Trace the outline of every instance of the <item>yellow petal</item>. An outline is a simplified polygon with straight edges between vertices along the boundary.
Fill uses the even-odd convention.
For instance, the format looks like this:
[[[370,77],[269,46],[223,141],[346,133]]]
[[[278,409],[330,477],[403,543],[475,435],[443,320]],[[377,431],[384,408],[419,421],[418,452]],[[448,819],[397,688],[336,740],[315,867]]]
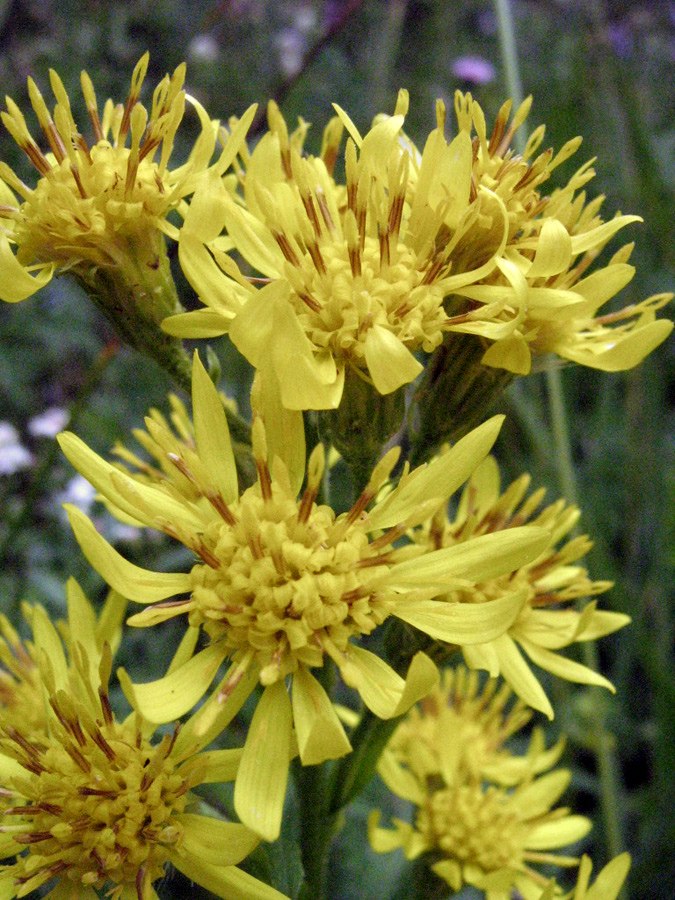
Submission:
[[[143,603],[152,603],[191,590],[191,579],[189,573],[171,573],[155,572],[141,568],[124,559],[97,531],[88,518],[76,507],[70,504],[64,504],[76,538],[85,556],[94,569],[116,590],[127,598]]]
[[[300,666],[293,676],[292,695],[293,718],[296,730],[300,757],[303,765],[315,765],[330,759],[336,759],[349,753],[352,748],[331,702],[323,688],[304,666]]]
[[[96,618],[93,608],[75,578],[69,578],[66,587],[66,592],[68,615],[68,621],[72,638],[84,647],[92,669],[92,681],[96,676],[100,654],[100,646],[97,636],[97,625]],[[113,632],[106,636],[109,643],[115,636]]]
[[[554,344],[552,348],[561,356],[579,364],[607,372],[616,372],[628,370],[637,365],[669,336],[673,328],[673,323],[662,318],[615,336],[609,331],[604,334],[601,340],[595,341],[591,332],[588,341],[580,338],[575,341],[573,336]]]
[[[413,381],[424,368],[399,339],[389,330],[379,325],[375,324],[368,329],[364,343],[364,351],[366,363],[375,387],[380,394],[389,394],[400,387]]]
[[[550,540],[549,532],[536,526],[523,526],[473,538],[457,545],[430,552],[424,555],[393,565],[390,570],[389,583],[397,586],[404,585],[447,584],[456,579],[483,581],[517,569],[536,558],[548,545]]]
[[[420,466],[409,475],[407,480],[373,508],[369,514],[368,524],[376,529],[389,528],[409,519],[416,506],[425,501],[436,499],[446,500],[461,486],[491,450],[505,417],[498,414],[471,431],[447,452],[437,457],[425,466]]]
[[[605,687],[613,693],[617,692],[612,683],[602,675],[585,666],[539,646],[528,640],[520,638],[520,644],[535,664],[557,676],[573,682]]]
[[[236,466],[230,439],[229,429],[222,401],[215,386],[208,375],[195,350],[192,374],[193,416],[198,456],[208,472],[210,478],[227,504],[235,502],[239,496]]]
[[[169,521],[179,521],[184,527],[199,530],[204,526],[201,518],[184,502],[175,500],[159,488],[140,482],[120,469],[113,466],[100,457],[73,433],[63,432],[56,437],[63,452],[70,462],[91,484],[125,513],[133,518],[153,527],[156,518],[163,518]]]
[[[516,619],[526,597],[525,589],[492,601],[474,604],[429,600],[401,601],[393,612],[395,616],[427,634],[434,639],[457,645],[484,643],[492,640],[505,632]]]
[[[572,254],[577,255],[591,249],[603,246],[622,228],[631,223],[643,221],[641,217],[636,215],[619,215],[611,220],[600,225],[584,233],[577,235],[573,235],[571,239],[572,247]]]
[[[189,879],[215,894],[228,900],[289,900],[285,895],[234,866],[218,866],[193,857],[181,854],[175,850],[170,850],[169,858],[173,865]]]
[[[480,361],[485,365],[497,368],[502,368],[517,375],[528,375],[531,369],[531,354],[527,343],[519,333],[497,341],[487,348]]]
[[[566,227],[556,218],[546,218],[540,232],[534,259],[526,274],[528,278],[547,277],[561,273],[569,267],[572,256],[572,241]]]
[[[368,817],[368,839],[374,851],[380,853],[388,853],[403,846],[405,841],[402,830],[394,828],[380,828],[379,823],[381,818],[381,814],[379,810],[372,810]],[[407,827],[412,830],[411,826]]]
[[[220,157],[213,167],[220,176],[229,168],[244,144],[247,133],[254,118],[257,110],[257,104],[252,104],[235,124],[230,133],[225,143]]]
[[[214,750],[199,754],[200,763],[206,766],[205,772],[201,777],[201,784],[235,781],[243,751],[242,747],[234,749]]]
[[[224,658],[225,652],[221,645],[215,643],[203,650],[182,666],[160,679],[147,683],[133,684],[124,669],[118,669],[118,676],[128,700],[148,721],[156,724],[170,722],[188,712],[208,690]]]
[[[515,643],[508,634],[504,634],[491,643],[498,655],[500,673],[509,684],[517,695],[533,708],[543,712],[550,719],[554,718],[553,709],[542,687],[521,655]]]
[[[378,761],[377,770],[379,775],[391,791],[403,799],[420,806],[425,802],[426,796],[425,792],[412,772],[398,763],[394,754],[386,748]]]
[[[274,842],[279,836],[288,776],[291,744],[292,720],[291,705],[284,682],[279,681],[265,688],[255,710],[249,729],[235,785],[234,798],[235,809],[241,821],[266,840]]]
[[[180,234],[180,243],[186,238],[191,238],[190,247],[195,242],[202,244],[209,242],[221,234],[225,221],[225,202],[228,197],[228,192],[221,177],[211,168],[200,176],[188,207]]]
[[[38,267],[37,274],[33,275],[19,263],[14,254],[8,240],[4,235],[0,235],[0,300],[12,303],[22,301],[35,293],[51,280],[55,268],[53,264]]]
[[[591,829],[592,823],[584,816],[567,816],[562,819],[541,823],[534,828],[527,837],[527,848],[531,850],[546,850],[564,847],[576,842],[586,836]]]
[[[188,720],[181,729],[175,743],[175,754],[180,757],[192,754],[208,746],[229,724],[245,703],[258,683],[258,671],[254,666],[242,671],[238,664],[233,664],[216,687],[211,692],[208,698]]]
[[[631,863],[631,856],[627,853],[623,853],[613,859],[602,869],[593,885],[587,890],[583,900],[616,900],[626,879]]]
[[[268,462],[271,468],[275,457],[279,457],[285,464],[289,474],[292,492],[298,495],[305,476],[306,449],[304,424],[302,414],[299,410],[290,410],[282,405],[278,381],[268,369],[257,372],[251,394],[251,403],[264,420],[268,451]]]
[[[62,641],[59,635],[43,607],[34,606],[31,623],[33,638],[36,648],[45,654],[54,677],[56,690],[68,689],[68,667]]]
[[[244,859],[260,842],[260,838],[243,825],[200,815],[183,813],[174,818],[183,826],[184,832],[181,844],[181,852],[199,860],[218,866],[234,865]]]
[[[417,653],[411,663],[405,681],[389,666],[376,655],[362,648],[351,646],[339,666],[344,682],[357,690],[368,708],[380,718],[387,719],[400,715],[411,707],[417,701],[428,694],[438,681],[438,672],[432,661],[422,652]]]
[[[163,331],[173,336],[193,339],[219,337],[227,332],[230,320],[223,313],[207,308],[169,316],[162,320],[161,326]]]

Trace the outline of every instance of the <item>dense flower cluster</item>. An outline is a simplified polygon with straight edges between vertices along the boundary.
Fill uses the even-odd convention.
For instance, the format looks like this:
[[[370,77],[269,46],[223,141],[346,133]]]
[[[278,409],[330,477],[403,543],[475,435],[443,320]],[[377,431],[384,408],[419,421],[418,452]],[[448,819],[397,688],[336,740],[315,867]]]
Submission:
[[[557,806],[571,773],[556,768],[565,740],[548,747],[539,728],[520,736],[536,710],[553,718],[553,707],[529,663],[561,679],[614,689],[606,677],[559,652],[620,630],[630,618],[581,600],[606,592],[612,583],[592,578],[582,562],[593,542],[574,532],[581,512],[562,499],[547,505],[525,474],[503,489],[493,450],[504,416],[487,417],[490,405],[511,379],[548,354],[605,371],[629,370],[666,339],[673,325],[655,315],[670,299],[665,293],[608,313],[602,309],[633,278],[629,244],[597,263],[610,241],[638,216],[601,217],[602,198],[587,199],[592,164],[582,164],[562,186],[547,192],[549,178],[579,149],[580,139],[543,151],[544,127],[536,128],[519,154],[512,143],[532,104],[503,104],[491,128],[473,96],[456,92],[454,136],[447,138],[447,106],[437,101],[436,123],[420,151],[404,129],[410,98],[400,90],[393,115],[379,114],[364,134],[339,106],[325,128],[318,156],[307,151],[308,125],[301,119],[293,131],[273,101],[261,139],[247,143],[255,108],[221,126],[184,90],[185,66],[159,80],[148,109],[139,100],[150,61],[146,53],[134,68],[127,100],[100,108],[88,74],[81,81],[93,141],[82,136],[61,78],[52,71],[53,112],[31,78],[27,90],[48,150],[41,149],[11,98],[1,120],[40,176],[32,188],[0,162],[0,300],[22,302],[60,273],[70,272],[131,346],[156,360],[192,397],[192,409],[173,394],[169,416],[154,408],[134,435],[140,451],[119,440],[111,463],[70,432],[58,436],[63,453],[116,520],[165,537],[181,550],[174,571],[156,571],[119,553],[81,509],[66,504],[73,531],[87,560],[112,589],[98,615],[74,580],[67,585],[68,620],[54,625],[42,606],[23,606],[32,641],[0,616],[0,900],[47,892],[46,896],[156,900],[156,885],[170,866],[221,898],[273,900],[283,894],[238,867],[260,842],[281,839],[289,772],[295,773],[303,875],[300,895],[321,897],[327,850],[343,819],[343,809],[375,772],[414,812],[382,828],[378,811],[369,816],[368,833],[376,852],[398,849],[457,892],[469,884],[493,900],[615,899],[630,867],[626,853],[608,863],[591,886],[591,861],[556,852],[585,838],[591,822]],[[110,681],[127,601],[142,605],[127,624],[161,633],[168,620],[185,625],[179,645],[161,678],[144,683],[122,668],[115,674],[132,712],[120,718]],[[218,389],[218,362],[190,361],[182,341],[226,334],[253,369],[250,427]],[[200,130],[184,164],[169,166],[187,102],[196,110]],[[186,312],[179,302],[165,239],[177,241],[179,265],[202,305]],[[291,891],[292,869],[277,881],[271,854],[260,851],[251,868]],[[580,867],[576,886],[569,895],[540,866]],[[242,748],[213,750],[234,718],[247,729]],[[210,810],[200,798],[201,785],[233,784]],[[350,695],[360,712],[335,705]]]
[[[465,883],[481,888],[490,900],[510,897],[514,888],[527,898],[547,881],[531,866],[539,862],[574,866],[578,860],[548,852],[578,841],[589,831],[591,822],[564,809],[551,809],[570,781],[570,771],[552,770],[562,750],[562,744],[546,750],[541,733],[535,733],[525,756],[511,753],[503,744],[507,738],[521,729],[529,717],[520,703],[509,709],[510,691],[489,680],[481,690],[475,675],[460,667],[444,673],[443,681],[399,726],[380,760],[379,771],[387,786],[396,794],[414,805],[413,824],[394,818],[392,830],[379,827],[380,814],[374,810],[369,821],[369,837],[376,852],[388,852],[401,846],[410,860],[425,854],[433,871],[457,892]]]
[[[284,896],[235,867],[256,846],[260,839],[243,825],[201,815],[193,789],[202,784],[234,778],[241,752],[225,750],[199,754],[191,723],[153,739],[154,727],[137,714],[118,720],[110,703],[108,685],[112,662],[111,639],[117,644],[126,602],[113,592],[98,618],[76,582],[68,584],[68,621],[62,624],[66,645],[42,607],[24,607],[34,639],[30,644],[20,641],[14,631],[5,626],[0,674],[5,687],[0,702],[0,775],[2,782],[0,853],[7,862],[0,869],[0,897],[24,897],[48,884],[56,885],[49,896],[95,899],[104,887],[111,898],[131,897],[152,900],[158,896],[151,885],[163,876],[168,862],[221,897],[238,896],[273,900]],[[17,702],[31,704],[17,710]]]

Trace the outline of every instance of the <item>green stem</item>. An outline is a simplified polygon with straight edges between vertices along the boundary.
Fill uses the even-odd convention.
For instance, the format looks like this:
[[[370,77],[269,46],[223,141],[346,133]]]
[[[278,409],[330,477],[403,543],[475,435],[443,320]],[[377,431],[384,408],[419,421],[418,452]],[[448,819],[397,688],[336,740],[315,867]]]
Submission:
[[[329,811],[335,815],[345,806],[366,786],[373,776],[381,753],[399,722],[401,717],[385,720],[380,719],[373,713],[366,709],[351,737],[352,753],[340,760],[334,769],[330,792]]]
[[[605,728],[606,718],[604,708],[596,689],[591,689],[589,694],[593,708],[593,719],[597,726],[597,735],[594,747],[600,783],[602,813],[605,824],[607,849],[611,858],[621,852],[623,843],[621,833],[619,806],[618,766],[610,735]],[[550,408],[551,424],[556,450],[556,467],[561,489],[570,503],[576,504],[578,494],[571,450],[571,445],[560,370],[552,367],[547,370],[546,377]],[[507,85],[516,107],[522,102],[523,92],[519,69],[517,48],[510,4],[508,0],[494,0]],[[583,658],[585,665],[597,672],[598,666],[597,646],[591,641],[582,642]],[[524,129],[520,129],[514,137],[515,146],[521,153],[524,148],[526,137]]]
[[[293,772],[299,809],[299,819],[301,835],[300,843],[304,873],[304,880],[300,894],[300,900],[321,900],[326,896],[330,845],[339,823],[338,816],[329,811],[329,763],[303,766],[300,760],[296,759],[293,764]],[[326,692],[330,696],[335,678],[335,666],[329,662],[322,667],[315,670],[317,678]]]

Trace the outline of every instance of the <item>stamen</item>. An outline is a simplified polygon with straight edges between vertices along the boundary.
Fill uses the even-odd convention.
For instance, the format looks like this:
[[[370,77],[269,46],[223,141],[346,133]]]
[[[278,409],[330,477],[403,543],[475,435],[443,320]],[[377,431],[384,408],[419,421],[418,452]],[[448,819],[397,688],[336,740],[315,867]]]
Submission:
[[[94,133],[96,142],[103,140],[103,134],[98,113],[96,96],[94,87],[90,77],[85,71],[81,71],[81,86],[87,109]]]
[[[293,248],[285,234],[272,230],[273,236],[280,248],[282,253],[289,263],[295,267],[299,267],[300,263],[298,258]]]

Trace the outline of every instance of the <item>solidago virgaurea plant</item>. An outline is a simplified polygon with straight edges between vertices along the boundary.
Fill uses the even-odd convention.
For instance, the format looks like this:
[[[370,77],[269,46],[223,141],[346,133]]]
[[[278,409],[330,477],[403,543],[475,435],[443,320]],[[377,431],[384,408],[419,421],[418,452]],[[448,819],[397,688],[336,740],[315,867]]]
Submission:
[[[0,709],[0,776],[2,780],[0,840],[0,896],[8,898],[31,896],[43,886],[51,887],[46,897],[95,899],[104,888],[108,897],[152,900],[158,896],[152,884],[163,877],[168,863],[220,897],[280,898],[284,896],[235,866],[256,847],[260,838],[242,825],[202,814],[194,787],[234,778],[241,754],[237,749],[197,753],[191,722],[153,739],[154,727],[134,711],[122,720],[115,715],[108,694],[113,652],[107,638],[115,639],[126,602],[114,592],[98,620],[78,584],[68,585],[68,620],[65,624],[65,643],[41,607],[24,607],[34,639],[26,645],[6,627],[0,648],[3,664],[8,665]]]
[[[487,457],[474,472],[464,490],[455,516],[449,518],[446,506],[414,531],[414,537],[430,549],[454,546],[476,537],[529,523],[546,529],[550,536],[549,543],[541,554],[513,572],[475,584],[468,590],[449,591],[446,597],[450,602],[479,603],[492,600],[517,587],[523,587],[522,606],[506,632],[493,639],[462,648],[467,664],[488,670],[492,676],[502,675],[515,691],[530,706],[553,718],[553,709],[543,689],[522,656],[521,649],[537,665],[566,680],[613,688],[610,682],[600,674],[556,652],[576,642],[594,640],[624,627],[631,620],[626,614],[599,610],[594,601],[577,610],[571,604],[579,599],[599,594],[613,587],[610,581],[590,581],[586,569],[574,564],[592,548],[592,542],[584,535],[577,535],[562,543],[574,528],[581,511],[561,500],[540,510],[545,488],[525,496],[531,479],[525,474],[501,492],[499,471],[494,457]]]
[[[369,838],[376,852],[389,852],[401,846],[409,859],[423,858],[428,868],[457,892],[465,883],[480,888],[489,900],[508,900],[516,889],[522,897],[538,896],[546,880],[532,864],[576,865],[579,860],[549,852],[567,846],[583,837],[591,827],[590,821],[563,808],[552,809],[570,781],[570,771],[552,770],[563,747],[547,749],[536,735],[524,756],[511,753],[503,744],[506,739],[524,726],[522,706],[508,708],[509,690],[495,691],[494,682],[488,682],[480,693],[476,681],[461,668],[446,673],[443,682],[399,726],[382,756],[378,772],[392,791],[413,805],[413,823],[395,819],[392,829],[379,827],[380,814],[373,810],[369,820]]]
[[[184,391],[153,407],[128,441],[120,424],[111,455],[76,428],[57,437],[64,456],[96,493],[96,513],[65,505],[76,543],[109,592],[99,612],[72,578],[66,586],[67,618],[54,622],[40,604],[22,604],[23,622],[0,616],[0,900],[29,896],[139,900],[175,895],[170,873],[221,898],[328,899],[343,889],[331,883],[333,840],[357,822],[364,867],[399,852],[398,900],[447,895],[470,887],[491,900],[615,900],[627,875],[631,858],[613,849],[592,884],[587,819],[558,804],[571,783],[571,769],[559,767],[573,742],[574,691],[615,687],[580,650],[626,626],[631,617],[598,604],[613,583],[592,569],[590,537],[576,532],[581,512],[571,496],[547,501],[526,473],[502,485],[500,439],[505,416],[487,412],[510,381],[558,359],[612,373],[632,368],[664,340],[673,326],[656,315],[670,295],[604,308],[633,278],[630,243],[608,254],[606,248],[637,216],[600,217],[602,198],[587,197],[592,162],[548,187],[579,149],[580,137],[546,150],[542,126],[515,150],[532,102],[502,104],[491,126],[472,94],[456,92],[453,113],[438,99],[434,125],[418,147],[411,134],[407,90],[366,129],[335,103],[315,153],[305,119],[292,126],[273,100],[257,132],[253,106],[239,119],[223,104],[217,119],[185,91],[185,66],[161,79],[146,107],[141,101],[148,54],[135,65],[126,102],[99,104],[88,74],[81,81],[91,137],[77,123],[65,84],[51,71],[54,110],[29,78],[29,97],[43,136],[38,143],[17,104],[9,99],[1,120],[39,173],[32,188],[0,162],[0,299],[13,303],[29,298],[57,274],[70,273],[111,320],[126,343],[154,358]],[[253,382],[236,413],[212,350],[199,343],[227,335]],[[174,145],[188,104],[196,113],[199,131],[185,160],[175,163]],[[103,524],[109,515],[140,536],[121,547]],[[187,285],[175,286],[167,240],[173,243]],[[152,657],[152,669],[136,666],[133,647]],[[355,798],[372,809],[351,817]]]
[[[412,542],[398,548],[395,542],[429,510],[447,500],[491,448],[500,426],[498,416],[476,429],[446,454],[403,476],[391,490],[384,489],[399,452],[386,454],[351,509],[341,515],[316,501],[325,466],[322,444],[311,453],[303,480],[280,455],[268,462],[263,421],[255,420],[253,450],[259,481],[240,494],[221,399],[196,355],[193,371],[194,436],[173,434],[156,420],[146,420],[154,455],[164,468],[127,473],[101,459],[70,433],[59,437],[64,452],[113,507],[142,524],[164,531],[188,546],[199,558],[189,572],[172,574],[145,571],[123,560],[76,508],[69,510],[73,527],[88,560],[121,594],[150,606],[130,619],[131,625],[148,626],[186,613],[190,628],[207,633],[211,644],[159,683],[127,687],[146,717],[159,722],[186,713],[208,689],[221,663],[228,658],[232,665],[215,691],[210,709],[197,713],[211,731],[209,717],[228,722],[258,682],[265,687],[247,741],[234,797],[239,816],[269,840],[278,837],[294,725],[302,764],[317,764],[351,750],[326,693],[311,671],[332,659],[346,684],[356,689],[367,707],[381,719],[396,717],[431,688],[437,676],[433,663],[421,653],[413,659],[405,680],[373,653],[350,640],[369,634],[392,615],[436,639],[463,645],[505,633],[525,597],[518,589],[484,605],[439,602],[434,599],[447,586],[469,585],[485,571],[498,576],[539,555],[547,540],[547,531],[530,527],[484,536],[451,549],[430,550]],[[283,680],[293,677],[290,700]],[[302,455],[288,446],[290,462]],[[255,739],[263,728],[267,742]]]
[[[101,110],[91,78],[82,71],[81,84],[92,140],[74,119],[67,90],[57,72],[50,70],[50,83],[56,102],[52,113],[33,78],[28,78],[28,92],[47,150],[40,149],[18,105],[8,96],[2,121],[39,175],[35,188],[25,184],[7,164],[0,161],[0,299],[11,303],[27,299],[61,272],[71,274],[114,325],[126,343],[155,358],[180,381],[190,369],[180,343],[172,340],[158,327],[165,317],[182,310],[170,269],[165,237],[175,238],[176,230],[169,217],[193,191],[200,175],[208,169],[216,146],[217,122],[212,122],[202,105],[185,93],[185,64],[157,83],[149,110],[139,100],[150,61],[146,52],[133,70],[129,92],[123,105],[108,99]],[[179,166],[170,166],[174,144],[188,101],[198,114],[200,132],[187,160]],[[214,171],[221,173],[228,167],[241,132],[214,164]],[[252,108],[242,121],[242,132],[254,114]]]

